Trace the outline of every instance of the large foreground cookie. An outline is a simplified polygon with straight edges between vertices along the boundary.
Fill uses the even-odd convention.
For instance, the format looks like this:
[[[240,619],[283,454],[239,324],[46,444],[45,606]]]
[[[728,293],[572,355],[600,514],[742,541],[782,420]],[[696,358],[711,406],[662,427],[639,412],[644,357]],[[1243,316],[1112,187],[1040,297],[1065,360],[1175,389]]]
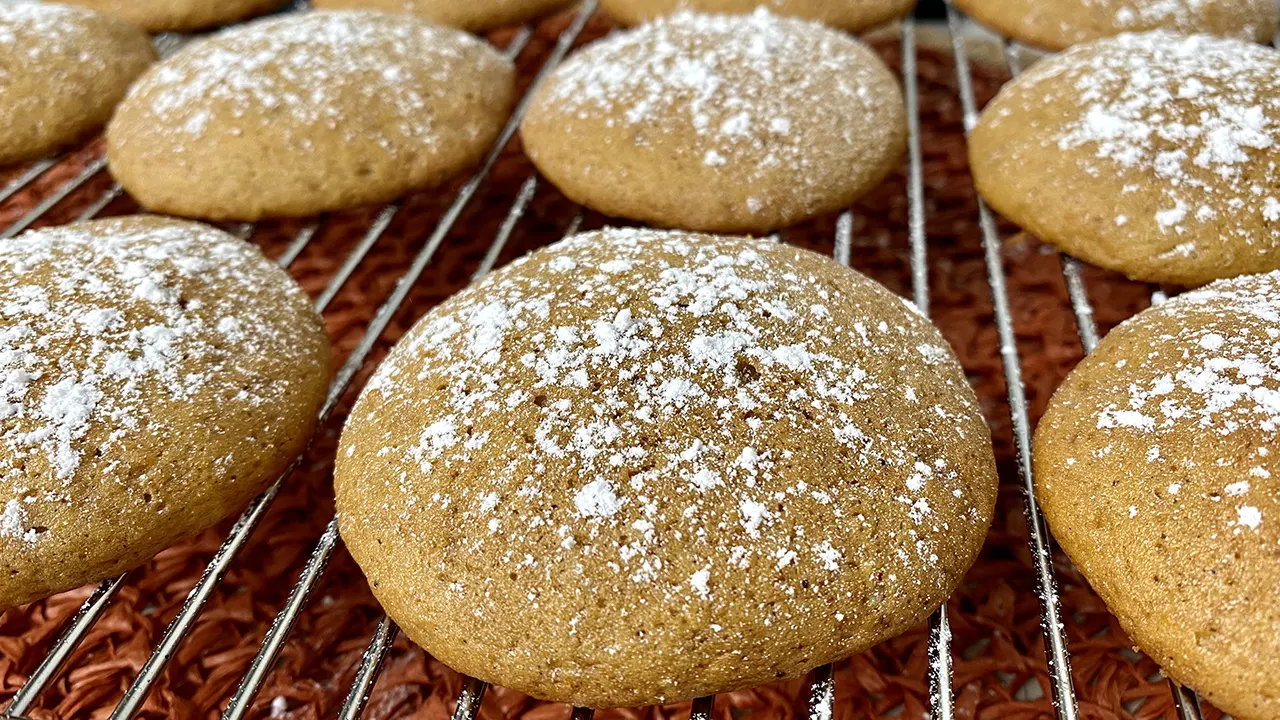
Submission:
[[[366,8],[394,12],[409,12],[433,23],[462,28],[473,31],[481,31],[503,26],[521,24],[569,6],[574,0],[471,0],[464,2],[457,0],[314,0],[313,5],[318,8]]]
[[[1275,50],[1247,42],[1158,32],[1099,40],[1042,61],[1009,85],[987,106],[970,138],[970,159],[977,188],[997,211],[1037,236],[1092,263],[1123,272],[1135,279],[1195,286],[1217,278],[1280,269],[1280,55]]]
[[[571,199],[607,214],[663,226],[695,230],[765,232],[844,207],[877,184],[896,167],[905,148],[906,126],[902,95],[893,76],[877,55],[852,37],[814,22],[779,17],[760,11],[747,16],[681,14],[603,39],[575,54],[538,89],[520,130],[526,150],[539,169]]]
[[[433,655],[464,673],[544,698],[600,708],[666,702],[773,681],[857,652],[919,623],[947,597],[975,558],[992,516],[996,482],[989,434],[963,372],[940,334],[912,307],[867,278],[813,253],[763,240],[643,230],[608,230],[570,238],[497,272],[431,311],[393,350],[357,403],[342,437],[335,477],[341,533],[388,613]]]
[[[47,155],[102,127],[132,81],[155,59],[148,36],[129,24],[84,10],[51,4],[0,2],[0,165]]]
[[[439,28],[408,16],[366,12],[318,12],[262,21],[224,32],[184,50],[152,69],[132,88],[107,130],[110,171],[147,208],[172,214],[251,221],[267,216],[303,216],[362,204],[384,202],[440,182],[477,161],[497,136],[507,117],[513,94],[513,66],[489,45],[458,30]]]
[[[975,19],[1003,34],[1033,46],[1050,50],[1061,50],[1076,44],[1129,32],[1140,32],[1163,29],[1182,34],[1207,34],[1264,42],[1270,42],[1277,26],[1277,6],[1273,0],[956,0],[955,4]]]
[[[256,248],[218,230],[194,223],[142,216],[85,223],[28,233],[0,245],[0,516],[0,610],[123,572],[240,509],[282,472],[308,442],[328,380],[328,340],[304,293]]]
[[[284,4],[286,0],[61,0],[70,4],[78,5],[120,18],[149,31],[187,31],[234,23],[263,14]]]
[[[1035,436],[1035,472],[1041,504],[1056,538],[1134,639],[1171,677],[1197,690],[1241,720],[1269,720],[1280,716],[1280,605],[1275,600],[1280,574],[1280,273],[1218,282],[1148,310],[1116,329],[1077,367],[1054,396]]]
[[[916,6],[916,0],[601,0],[601,7],[618,21],[627,24],[636,24],[682,10],[718,13],[748,13],[757,8],[766,8],[778,14],[818,20],[825,24],[851,31],[859,31],[897,19],[911,11]]]

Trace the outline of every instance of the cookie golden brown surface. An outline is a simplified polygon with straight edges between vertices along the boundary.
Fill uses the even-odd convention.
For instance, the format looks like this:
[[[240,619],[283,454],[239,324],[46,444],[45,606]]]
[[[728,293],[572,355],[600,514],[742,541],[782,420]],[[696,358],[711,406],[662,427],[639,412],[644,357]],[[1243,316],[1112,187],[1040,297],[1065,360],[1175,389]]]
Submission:
[[[1208,34],[1258,42],[1270,42],[1277,27],[1277,4],[1270,0],[955,0],[956,6],[978,21],[1002,34],[1032,46],[1049,50],[1061,50],[1073,45],[1123,33],[1166,30],[1182,34]]]
[[[0,3],[0,165],[42,157],[84,138],[104,125],[132,82],[155,58],[149,39],[143,32],[121,21],[77,8],[45,3]]]
[[[916,6],[916,0],[601,0],[601,7],[610,15],[623,24],[636,24],[684,10],[712,13],[750,13],[759,7],[778,14],[816,20],[830,26],[856,32],[895,20],[909,13]]]
[[[1141,313],[1116,329],[1076,368],[1053,397],[1035,435],[1034,466],[1039,499],[1055,537],[1140,647],[1172,677],[1196,690],[1238,719],[1261,720],[1280,717],[1280,607],[1275,600],[1280,581],[1280,468],[1276,437],[1280,427],[1280,273],[1217,282]]]
[[[62,0],[67,3],[84,7],[119,18],[150,32],[198,30],[238,22],[266,13],[283,5],[286,0]]]
[[[31,232],[0,244],[0,540],[0,610],[129,570],[158,552],[239,510],[283,471],[308,442],[329,377],[327,337],[304,292],[256,248],[214,228],[183,221],[143,216],[89,222]]]
[[[1011,83],[987,106],[970,138],[970,160],[977,187],[994,209],[1031,233],[1086,261],[1142,280],[1196,286],[1217,278],[1280,269],[1280,94],[1280,52],[1242,41],[1155,32],[1104,39],[1041,61]]]
[[[767,232],[847,205],[876,185],[899,164],[906,143],[904,101],[894,76],[875,53],[850,36],[814,22],[779,17],[760,11],[748,16],[678,14],[601,40],[572,55],[536,92],[520,129],[526,152],[542,172],[571,199],[607,214],[665,227],[722,232]]]
[[[463,673],[540,697],[596,708],[661,703],[769,682],[847,656],[916,625],[947,598],[978,553],[991,520],[997,485],[989,433],[962,370],[938,331],[912,307],[874,282],[817,254],[765,240],[615,228],[576,236],[501,269],[431,311],[398,343],[361,396],[340,439],[335,478],[341,535],[390,616],[430,653]]]
[[[507,119],[513,96],[513,66],[491,46],[458,30],[436,27],[410,16],[358,11],[333,11],[262,20],[223,32],[186,48],[152,69],[132,88],[107,129],[110,172],[146,208],[174,215],[251,221],[270,216],[305,216],[358,205],[385,202],[443,181],[481,158]]]
[[[482,31],[504,26],[524,23],[574,4],[574,0],[472,0],[465,2],[454,0],[314,0],[313,5],[321,9],[362,8],[391,12],[408,12],[436,24],[462,28],[471,31]]]

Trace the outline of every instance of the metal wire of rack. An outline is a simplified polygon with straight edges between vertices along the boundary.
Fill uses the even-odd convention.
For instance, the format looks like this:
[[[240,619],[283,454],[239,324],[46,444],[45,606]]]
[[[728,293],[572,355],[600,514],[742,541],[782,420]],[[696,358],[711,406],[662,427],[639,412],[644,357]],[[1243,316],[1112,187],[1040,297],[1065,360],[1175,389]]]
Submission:
[[[1006,382],[1042,614],[1053,701],[1059,720],[1076,720],[1078,715],[1065,633],[1053,567],[1050,535],[1035,503],[1030,460],[1030,430],[1025,391],[1000,252],[1000,237],[992,212],[979,199],[979,218]],[[372,320],[333,382],[320,413],[321,421],[330,417],[459,218],[475,198],[516,131],[534,89],[574,47],[595,10],[597,0],[586,0],[549,54],[478,170],[463,184]],[[187,636],[200,613],[299,461],[243,512],[110,717],[114,720],[128,720],[139,710],[159,676]],[[915,21],[908,19],[901,24],[901,62],[909,132],[907,183],[907,203],[913,300],[927,315],[930,303]],[[320,580],[339,539],[335,520],[328,522],[224,711],[224,720],[241,720],[251,707],[297,619]],[[128,573],[101,583],[68,622],[67,626],[0,716],[0,720],[23,720],[128,579]],[[930,618],[928,647],[931,719],[953,719],[951,634],[944,606]],[[372,635],[338,715],[343,720],[358,719],[398,630],[385,616]],[[395,202],[380,211],[314,302],[319,313],[326,309],[394,221],[402,206]],[[966,18],[948,2],[946,7],[966,132],[974,126],[978,111],[963,30]],[[0,233],[0,239],[10,238],[42,220],[49,211],[105,170],[105,160],[99,157]],[[536,175],[526,178],[473,277],[477,279],[491,270],[528,209],[539,184]],[[1090,352],[1099,340],[1079,261],[1064,255],[1062,268],[1084,349]],[[833,716],[835,691],[831,665],[814,670],[807,712],[811,720],[828,720]],[[56,157],[35,163],[0,189],[0,203],[29,187],[64,158]],[[488,686],[481,680],[467,678],[452,720],[474,720]],[[300,229],[276,262],[288,268],[308,247],[322,225],[322,217]],[[849,264],[855,217],[848,211],[837,220],[834,256],[839,263]],[[1171,682],[1180,720],[1201,720],[1197,696]],[[114,183],[75,218],[78,222],[96,217],[125,192]],[[690,720],[711,720],[714,696],[695,699]],[[514,36],[504,52],[515,59],[531,40],[527,27]],[[1004,40],[1005,55],[1011,74],[1020,70],[1017,46]],[[162,36],[157,42],[162,54],[181,45],[182,37]],[[593,711],[574,707],[571,720],[591,720]],[[233,232],[248,240],[256,226],[242,223]],[[572,220],[566,234],[575,232],[585,217],[581,211]],[[297,0],[289,10],[303,10],[309,3]],[[1152,302],[1162,301],[1165,295],[1156,289]]]

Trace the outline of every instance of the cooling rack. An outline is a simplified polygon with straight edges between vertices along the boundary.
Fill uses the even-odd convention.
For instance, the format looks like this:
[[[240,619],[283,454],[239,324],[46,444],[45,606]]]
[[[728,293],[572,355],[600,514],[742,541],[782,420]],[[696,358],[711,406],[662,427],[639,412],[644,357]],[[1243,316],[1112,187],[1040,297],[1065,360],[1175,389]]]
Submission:
[[[992,212],[978,200],[978,219],[995,317],[1032,560],[1039,597],[1053,705],[1058,720],[1079,718],[1049,532],[1034,501],[1030,449],[1030,418],[1001,251],[1001,235]],[[597,0],[585,1],[539,67],[505,127],[475,173],[462,183],[412,259],[399,269],[395,287],[378,308],[333,381],[320,412],[321,422],[332,417],[426,269],[433,263],[448,235],[475,200],[516,132],[533,90],[580,40]],[[109,717],[116,720],[134,717],[159,678],[281,490],[301,464],[301,458],[241,514]],[[900,24],[901,68],[909,131],[906,201],[913,300],[926,315],[931,307],[915,20],[907,19]],[[223,713],[224,720],[239,720],[247,715],[338,546],[337,524],[331,519],[318,539]],[[77,648],[128,580],[128,573],[101,583],[77,611],[3,713],[0,720],[24,720],[41,695],[63,671]],[[952,639],[945,606],[930,618],[928,640],[929,713],[932,720],[953,720]],[[349,720],[359,718],[398,630],[392,621],[383,616],[369,641],[336,717]],[[404,208],[396,202],[379,210],[315,299],[316,311],[323,313],[352,278]],[[47,220],[51,210],[106,171],[105,157],[95,157],[0,233],[1,241]],[[979,110],[966,42],[968,20],[948,2],[946,9],[966,133],[976,122]],[[540,183],[536,175],[524,179],[473,275],[474,280],[491,271],[528,210]],[[1064,255],[1061,266],[1083,350],[1091,352],[1100,339],[1080,262]],[[813,671],[807,709],[809,720],[830,720],[834,714],[835,684],[831,665]],[[0,189],[0,205],[29,188],[65,158],[57,157],[35,162]],[[459,695],[452,720],[475,720],[488,686],[483,681],[467,678]],[[276,261],[289,268],[321,233],[323,217],[298,228]],[[833,238],[835,260],[848,266],[852,255],[855,215],[849,210],[838,217]],[[125,193],[113,182],[73,219],[96,218]],[[1170,682],[1180,720],[1202,720],[1196,695]],[[1016,76],[1022,65],[1022,47],[1002,39],[1003,57],[1010,73]],[[503,52],[516,59],[531,41],[532,29],[523,27],[512,36]],[[690,720],[711,720],[715,697],[703,697],[693,701]],[[186,38],[160,35],[156,44],[162,56],[181,46]],[[230,229],[244,239],[252,237],[257,227],[242,223]],[[564,234],[572,234],[580,227],[586,214],[579,209]],[[571,720],[592,720],[593,710],[574,707]],[[303,11],[307,2],[294,2],[286,11]],[[1163,291],[1154,289],[1152,302],[1164,300]]]

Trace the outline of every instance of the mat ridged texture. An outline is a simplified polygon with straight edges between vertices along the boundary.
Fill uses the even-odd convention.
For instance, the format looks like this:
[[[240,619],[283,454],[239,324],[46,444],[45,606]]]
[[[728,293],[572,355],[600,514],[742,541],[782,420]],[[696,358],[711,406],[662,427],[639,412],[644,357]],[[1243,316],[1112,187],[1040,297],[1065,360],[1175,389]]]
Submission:
[[[1010,437],[1009,415],[978,229],[976,204],[966,166],[961,114],[950,55],[921,52],[921,98],[933,314],[973,381],[993,430],[1003,485],[988,546],[949,604],[956,653],[955,682],[957,718],[1036,720],[1052,716],[1032,570]],[[343,413],[341,408],[249,543],[143,707],[141,718],[216,719],[332,510],[327,472]],[[41,700],[35,718],[105,718],[175,613],[225,533],[225,527],[160,555],[128,584]],[[256,718],[279,717],[311,720],[334,714],[378,618],[377,607],[349,556],[337,554],[250,714]],[[1081,717],[1093,720],[1173,718],[1172,698],[1150,659],[1133,660],[1128,637],[1063,559],[1059,567]],[[1009,244],[1005,260],[1033,415],[1038,417],[1052,390],[1082,354],[1055,254],[1035,244]],[[513,147],[448,239],[356,385],[393,341],[422,313],[468,281],[531,167]],[[881,716],[901,706],[903,719],[921,718],[928,707],[926,632],[923,626],[836,666],[836,720]],[[358,340],[366,322],[449,202],[451,194],[440,190],[413,199],[326,314],[338,365]],[[388,659],[364,717],[445,720],[462,688],[460,678],[400,638]],[[903,295],[910,289],[904,174],[899,172],[856,206],[854,266]],[[8,701],[90,589],[85,588],[0,616],[0,704]],[[317,294],[375,213],[371,210],[335,216],[291,269],[305,288]],[[804,707],[808,681],[800,680],[720,696],[715,720],[785,720]],[[544,184],[500,259],[502,263],[559,237],[577,209]],[[1103,330],[1146,306],[1146,287],[1090,270],[1090,289]],[[536,702],[508,690],[489,691],[479,711],[483,720],[568,720],[568,707]],[[96,150],[88,149],[0,209],[0,224],[8,224],[78,171]],[[560,18],[542,26],[519,63],[526,83],[567,21]],[[835,219],[826,218],[787,234],[789,241],[830,253]],[[687,718],[687,704],[602,713],[602,720]],[[104,191],[110,180],[100,176],[48,219],[63,223]],[[257,236],[270,256],[279,254],[298,226],[269,224]],[[1004,77],[978,70],[980,100],[988,99]],[[1045,690],[1040,700],[1015,699],[1027,684]],[[891,67],[899,67],[897,44],[881,47]],[[599,38],[610,26],[594,19],[586,35]],[[110,212],[126,212],[132,205],[120,201]],[[589,215],[587,227],[599,227],[604,220]],[[1144,697],[1140,710],[1125,710]]]

